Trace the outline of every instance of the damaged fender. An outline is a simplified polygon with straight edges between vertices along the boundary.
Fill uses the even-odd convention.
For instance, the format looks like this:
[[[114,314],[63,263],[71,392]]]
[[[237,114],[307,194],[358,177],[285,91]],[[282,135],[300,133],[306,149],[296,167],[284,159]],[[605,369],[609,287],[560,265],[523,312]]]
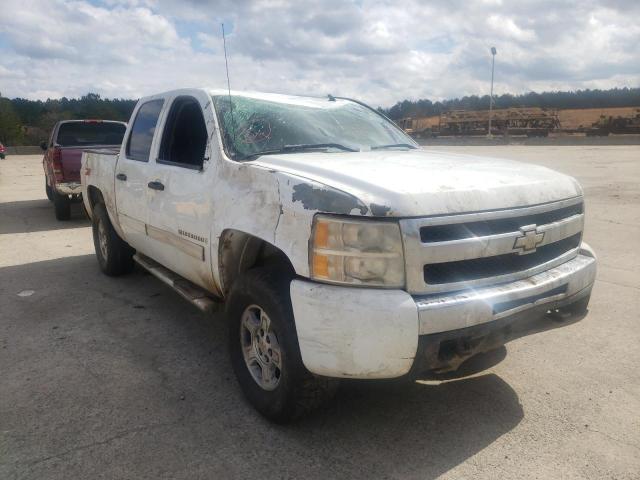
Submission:
[[[418,314],[415,302],[409,294],[400,290],[367,289],[319,284],[301,280],[295,280],[291,283],[290,292],[303,364],[312,373],[331,377],[381,379],[398,377],[410,372],[418,346]]]

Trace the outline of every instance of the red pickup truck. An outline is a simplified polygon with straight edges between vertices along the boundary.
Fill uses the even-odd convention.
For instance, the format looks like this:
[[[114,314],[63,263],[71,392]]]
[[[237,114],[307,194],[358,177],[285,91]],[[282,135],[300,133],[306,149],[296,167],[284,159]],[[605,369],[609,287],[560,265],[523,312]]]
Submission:
[[[80,167],[82,152],[88,148],[114,148],[119,149],[126,129],[126,123],[117,121],[95,120],[67,120],[56,123],[49,138],[48,142],[42,142],[41,147],[45,152],[43,160],[43,166],[45,174],[45,186],[48,199],[54,203],[55,209],[55,215],[58,220],[68,220],[70,216],[70,204],[81,200]]]

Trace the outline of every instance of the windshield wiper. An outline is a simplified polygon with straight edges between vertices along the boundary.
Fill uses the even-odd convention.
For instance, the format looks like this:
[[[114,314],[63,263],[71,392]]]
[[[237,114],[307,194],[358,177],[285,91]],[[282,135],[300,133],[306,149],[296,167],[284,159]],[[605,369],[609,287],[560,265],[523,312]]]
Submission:
[[[358,150],[336,143],[320,143],[316,144],[303,144],[285,145],[279,149],[267,150],[247,155],[241,159],[246,160],[265,155],[270,155],[284,153],[290,153],[307,150],[326,149],[332,148],[350,152],[355,152]]]
[[[322,149],[333,148],[345,151],[354,152],[358,150],[339,144],[335,143],[320,143],[318,144],[305,144],[285,145],[282,150],[285,151],[295,151],[311,149]]]
[[[390,148],[399,147],[403,147],[411,149],[416,149],[417,147],[413,145],[405,143],[399,143],[395,144],[391,144],[383,145],[371,146],[371,150],[376,150]]]

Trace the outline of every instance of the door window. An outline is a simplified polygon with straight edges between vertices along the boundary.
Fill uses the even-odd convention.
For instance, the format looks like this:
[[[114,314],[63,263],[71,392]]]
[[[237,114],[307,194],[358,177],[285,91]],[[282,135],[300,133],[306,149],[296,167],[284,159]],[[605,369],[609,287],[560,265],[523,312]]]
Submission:
[[[185,96],[176,98],[171,107],[163,134],[158,162],[170,164],[195,169],[202,169],[207,140],[207,132],[204,117],[198,101],[194,98]]]
[[[127,144],[126,153],[127,158],[140,161],[147,162],[149,159],[152,141],[160,112],[163,106],[164,100],[160,99],[147,102],[140,107],[135,118]]]

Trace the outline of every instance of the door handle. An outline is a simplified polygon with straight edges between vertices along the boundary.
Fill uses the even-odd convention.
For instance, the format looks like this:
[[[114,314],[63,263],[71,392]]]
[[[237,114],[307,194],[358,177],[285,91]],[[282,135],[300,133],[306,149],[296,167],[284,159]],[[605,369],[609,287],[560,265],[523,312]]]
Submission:
[[[127,179],[127,178],[126,174],[120,173],[119,172],[116,176],[117,179],[122,181],[126,181]]]
[[[148,183],[148,187],[152,189],[162,191],[164,190],[164,186],[161,182],[157,181],[153,181]]]

